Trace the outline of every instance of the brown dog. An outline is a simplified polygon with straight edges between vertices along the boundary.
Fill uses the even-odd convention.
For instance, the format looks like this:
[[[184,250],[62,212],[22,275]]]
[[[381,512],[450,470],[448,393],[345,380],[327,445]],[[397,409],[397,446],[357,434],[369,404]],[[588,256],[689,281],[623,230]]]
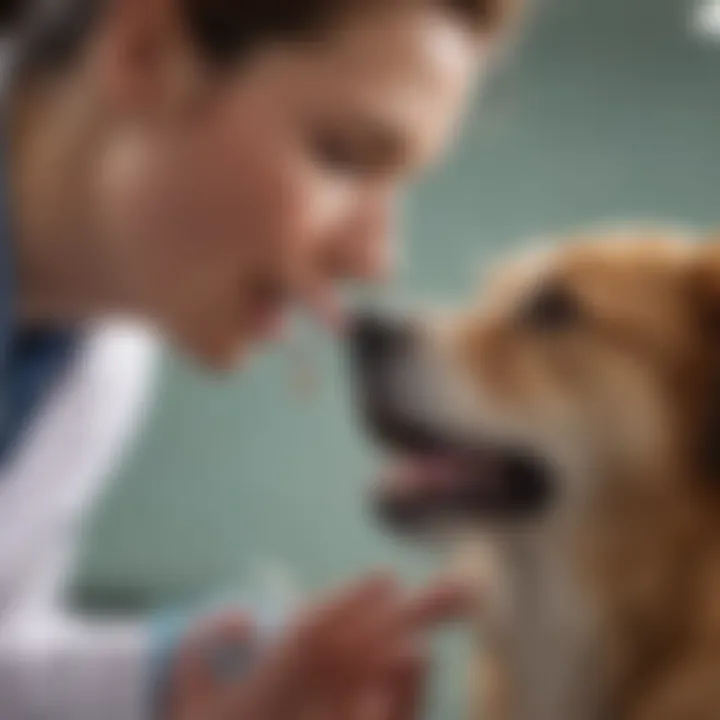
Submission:
[[[354,332],[354,355],[368,427],[401,459],[381,483],[378,505],[394,528],[462,541],[465,567],[478,574],[483,591],[482,646],[472,684],[479,700],[473,715],[491,720],[718,720],[720,716],[720,249],[678,231],[631,230],[577,237],[556,249],[529,254],[495,274],[479,301],[450,318],[410,320],[360,318]]]

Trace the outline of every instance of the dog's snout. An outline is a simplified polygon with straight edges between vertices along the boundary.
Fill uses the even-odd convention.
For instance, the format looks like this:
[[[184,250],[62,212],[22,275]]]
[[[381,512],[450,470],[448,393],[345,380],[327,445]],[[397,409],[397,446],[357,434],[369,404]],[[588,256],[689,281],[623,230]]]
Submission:
[[[385,444],[427,448],[434,444],[435,431],[429,428],[434,422],[428,415],[426,404],[423,399],[427,381],[423,381],[423,341],[417,319],[410,317],[366,314],[356,317],[349,340],[353,379],[365,423],[371,433]]]
[[[408,320],[373,314],[363,314],[356,317],[353,323],[351,333],[351,341],[356,358],[367,364],[374,364],[388,360],[405,352],[412,343],[414,333],[412,325]]]

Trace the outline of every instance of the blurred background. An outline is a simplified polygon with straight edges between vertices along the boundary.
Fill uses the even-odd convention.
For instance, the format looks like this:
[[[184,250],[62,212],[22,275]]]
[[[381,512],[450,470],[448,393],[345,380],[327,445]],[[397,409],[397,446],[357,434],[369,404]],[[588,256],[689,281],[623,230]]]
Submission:
[[[398,285],[402,294],[447,302],[468,293],[482,264],[510,252],[524,238],[608,220],[652,219],[700,225],[720,224],[720,1],[706,0],[546,0],[539,7],[526,36],[471,115],[463,141],[450,161],[419,187],[409,204],[406,231],[411,248]],[[290,388],[291,361],[282,351],[255,361],[250,371],[234,379],[208,380],[170,354],[165,359],[157,406],[142,438],[95,517],[77,587],[77,602],[97,610],[146,610],[226,587],[247,586],[260,568],[272,563],[287,567],[306,591],[333,585],[372,565],[391,564],[414,578],[426,571],[433,558],[388,539],[374,526],[366,510],[367,490],[376,460],[354,423],[343,371],[343,358],[328,340],[307,338],[322,381],[315,397],[300,399]],[[432,718],[460,718],[465,679],[460,667],[464,643],[451,637],[440,649],[445,655],[429,712]]]

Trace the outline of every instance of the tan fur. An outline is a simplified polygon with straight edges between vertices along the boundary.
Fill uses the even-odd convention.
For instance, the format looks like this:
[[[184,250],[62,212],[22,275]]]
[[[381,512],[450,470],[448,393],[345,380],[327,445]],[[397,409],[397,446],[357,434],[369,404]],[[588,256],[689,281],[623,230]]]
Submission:
[[[456,321],[449,348],[454,366],[470,380],[489,427],[501,417],[503,432],[508,428],[569,462],[565,506],[534,530],[539,546],[549,547],[567,568],[580,600],[595,621],[592,655],[602,691],[596,708],[588,695],[587,712],[571,706],[559,720],[717,720],[720,716],[720,466],[711,466],[701,450],[712,410],[720,410],[720,250],[676,231],[630,229],[626,231],[582,235],[539,259],[512,264],[498,273],[476,304]],[[481,649],[475,676],[473,717],[489,720],[515,720],[506,695],[522,692],[500,631],[497,645]],[[556,281],[578,298],[584,316],[577,326],[548,337],[518,323],[518,312],[539,287]],[[479,618],[485,629],[503,626],[486,604]],[[493,582],[499,582],[513,560],[506,554]],[[550,642],[546,652],[550,664],[554,650]],[[480,539],[471,553],[487,545]],[[526,710],[522,720],[534,720]]]

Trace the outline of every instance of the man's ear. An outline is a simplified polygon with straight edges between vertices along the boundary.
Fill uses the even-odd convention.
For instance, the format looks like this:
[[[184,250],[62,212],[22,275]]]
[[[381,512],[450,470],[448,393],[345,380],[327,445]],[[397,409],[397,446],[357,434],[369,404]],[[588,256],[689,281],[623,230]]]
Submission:
[[[151,112],[177,103],[177,96],[185,89],[184,85],[198,68],[191,44],[180,18],[176,3],[171,0],[111,0],[95,44],[91,50],[96,54],[97,66],[110,103],[121,112]]]

